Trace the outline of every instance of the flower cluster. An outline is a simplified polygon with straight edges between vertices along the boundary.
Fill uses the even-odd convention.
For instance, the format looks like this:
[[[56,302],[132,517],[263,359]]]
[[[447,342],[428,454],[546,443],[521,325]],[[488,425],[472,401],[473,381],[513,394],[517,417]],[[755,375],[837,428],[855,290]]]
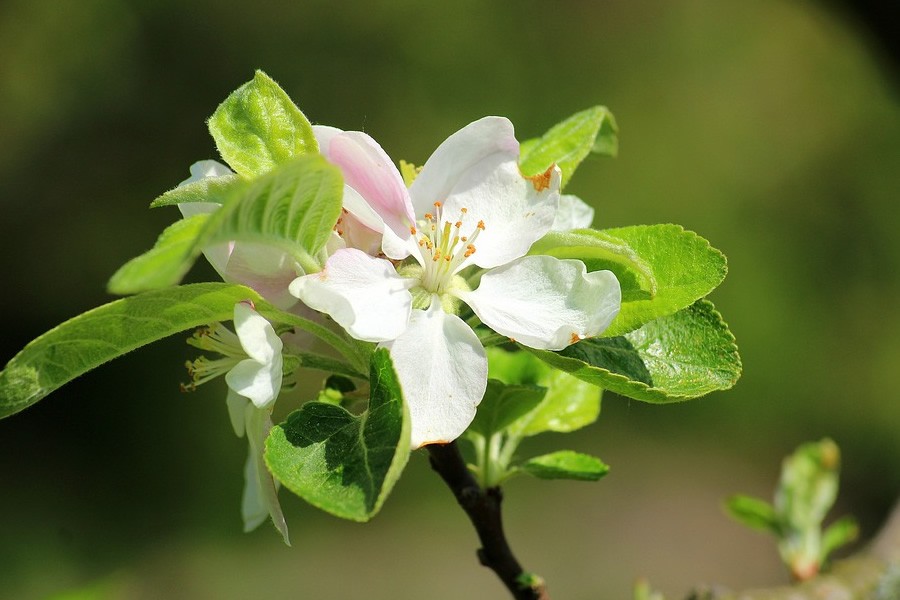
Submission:
[[[241,242],[205,248],[205,255],[224,280],[250,286],[278,307],[290,308],[298,301],[328,316],[354,338],[388,348],[411,418],[411,448],[449,442],[459,437],[471,423],[488,384],[488,359],[479,332],[485,332],[535,349],[560,350],[583,339],[601,334],[618,314],[621,298],[619,283],[610,271],[588,272],[582,261],[527,254],[533,243],[552,230],[589,226],[594,211],[574,196],[560,196],[561,172],[556,165],[534,176],[524,176],[519,165],[519,145],[509,120],[489,116],[466,126],[443,142],[408,183],[380,145],[367,134],[320,126],[312,127],[322,155],[340,169],[344,182],[342,212],[327,248],[328,257],[321,272],[305,273],[284,251]],[[198,339],[197,346],[225,356],[215,361],[201,359],[190,364],[197,383],[227,371],[229,410],[236,433],[249,439],[243,514],[248,530],[270,516],[287,541],[287,530],[277,501],[276,486],[263,461],[263,442],[271,426],[269,415],[282,383],[281,342],[269,323],[245,303],[235,306],[235,334],[220,326]],[[194,164],[186,184],[208,177],[233,177],[230,169],[212,160]],[[217,203],[180,204],[183,216],[216,211]]]

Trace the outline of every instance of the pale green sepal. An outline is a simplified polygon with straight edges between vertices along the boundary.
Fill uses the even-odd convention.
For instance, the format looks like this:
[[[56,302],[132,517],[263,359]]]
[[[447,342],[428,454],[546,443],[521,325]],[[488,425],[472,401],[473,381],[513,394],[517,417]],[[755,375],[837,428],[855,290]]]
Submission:
[[[259,243],[280,248],[293,257],[305,272],[319,271],[321,266],[316,258],[330,237],[333,226],[341,212],[343,185],[340,171],[318,154],[299,157],[254,180],[230,187],[221,207],[209,215],[202,228],[197,229],[192,243],[183,245],[184,252],[167,251],[163,255],[155,248],[148,253],[130,262],[126,272],[116,274],[110,284],[110,291],[121,294],[134,293],[177,284],[204,249],[217,244],[235,241]]]
[[[558,352],[553,352],[524,348],[545,362],[582,380],[627,397],[653,403],[668,403],[699,397],[713,391],[728,389],[734,385],[741,373],[741,361],[732,335],[711,302],[702,300],[674,314],[659,318],[624,336],[613,338],[589,338]]]
[[[255,78],[234,91],[217,109],[208,121],[209,130],[223,159],[236,172],[244,178],[251,178],[261,175],[299,155],[318,152],[318,146],[310,123],[281,87],[262,71],[256,71]]]
[[[368,520],[378,512],[406,465],[410,452],[410,434],[409,421],[399,382],[386,349],[378,349],[372,356],[370,379],[371,390],[368,411],[357,416],[334,404],[310,401],[290,415],[284,423],[273,428],[266,443],[266,462],[273,475],[287,488],[313,505],[338,517],[361,522]]]
[[[569,479],[585,481],[597,481],[609,472],[609,467],[596,457],[567,450],[563,450],[533,458],[520,465],[519,469],[523,472],[541,479]]]
[[[544,172],[555,163],[562,171],[561,188],[566,185],[577,167],[587,155],[593,152],[613,156],[617,151],[616,126],[611,113],[604,106],[596,106],[575,114],[551,128],[540,138],[523,142],[520,147],[520,167],[524,174],[529,176]]]
[[[234,174],[215,177],[206,177],[177,187],[162,194],[151,202],[150,207],[154,208],[185,203],[210,202],[221,204],[227,196],[231,188],[240,184],[242,180]]]
[[[0,375],[0,418],[14,414],[37,402],[64,384],[86,372],[137,348],[176,333],[213,322],[231,320],[236,302],[252,300],[259,310],[268,317],[286,313],[273,309],[254,291],[243,286],[218,283],[203,283],[159,290],[111,302],[66,321],[33,341],[9,361]]]

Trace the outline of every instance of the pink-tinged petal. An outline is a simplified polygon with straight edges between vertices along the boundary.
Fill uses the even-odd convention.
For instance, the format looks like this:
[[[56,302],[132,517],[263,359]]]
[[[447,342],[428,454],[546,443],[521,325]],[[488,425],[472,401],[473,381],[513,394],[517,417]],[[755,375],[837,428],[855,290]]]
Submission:
[[[245,485],[242,502],[242,514],[245,532],[251,531],[260,525],[268,516],[281,534],[286,545],[290,545],[287,525],[277,497],[278,486],[265,464],[264,457],[265,440],[272,426],[269,410],[260,410],[248,404],[246,411],[246,427],[249,446],[248,458],[245,467]]]
[[[340,167],[345,183],[357,192],[381,218],[386,225],[399,235],[409,235],[408,231],[414,220],[408,191],[398,170],[383,149],[369,136],[361,132],[344,132],[334,136],[330,141],[327,157],[329,161]]]
[[[471,292],[456,292],[457,296],[467,303],[484,323],[499,333],[532,348],[552,350],[560,350],[584,338],[598,335],[604,331],[619,312],[621,301],[621,293],[618,279],[609,271],[588,272],[581,261],[570,259],[558,259],[547,256],[527,256],[485,273],[482,277],[478,288]]]
[[[434,443],[447,443],[459,437],[474,419],[476,408],[483,397],[487,381],[487,360],[485,351],[478,338],[469,326],[458,317],[444,312],[436,295],[428,311],[414,310],[406,331],[395,340],[384,344],[389,350],[410,412],[412,449]]]
[[[433,202],[444,202],[458,184],[466,172],[485,161],[495,164],[507,161],[518,161],[519,145],[515,138],[513,126],[509,120],[501,117],[485,117],[470,124],[453,134],[438,147],[427,161],[411,186],[409,191],[415,214],[420,219],[425,213],[433,212]]]
[[[335,127],[319,125],[314,125],[312,128],[314,136],[318,144],[320,153],[327,159],[329,158],[330,141],[338,134],[343,133],[343,131]]]
[[[351,335],[360,340],[378,342],[394,339],[406,329],[409,320],[412,304],[412,297],[409,291],[416,281],[399,276],[390,261],[373,257],[357,249],[348,248],[335,252],[327,261],[321,272],[297,278],[289,287],[291,293],[310,307],[329,315]]]

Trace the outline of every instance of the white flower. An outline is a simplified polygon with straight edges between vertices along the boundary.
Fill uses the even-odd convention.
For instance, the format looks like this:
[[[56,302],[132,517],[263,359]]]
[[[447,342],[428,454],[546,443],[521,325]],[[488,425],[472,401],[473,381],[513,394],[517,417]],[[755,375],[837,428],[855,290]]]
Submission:
[[[287,292],[287,286],[302,270],[295,260],[282,250],[261,244],[246,242],[231,242],[208,247],[203,250],[205,257],[225,282],[242,284],[252,288],[274,305],[283,309],[291,308],[297,300]],[[193,164],[190,168],[191,177],[181,182],[179,187],[207,178],[219,178],[230,177],[235,174],[224,165],[213,160],[204,160]],[[220,205],[213,202],[187,202],[178,204],[183,217],[210,213],[218,209]]]
[[[577,229],[590,228],[594,217],[594,209],[575,195],[560,195],[559,207],[550,230],[559,231],[567,231]]]
[[[534,177],[524,177],[518,168],[519,147],[509,120],[491,116],[472,123],[450,137],[430,157],[408,191],[382,149],[364,133],[329,130],[322,149],[327,158],[341,167],[346,182],[344,208],[361,224],[382,235],[382,253],[396,262],[411,255],[415,262],[400,267],[357,248],[346,248],[333,253],[322,272],[296,278],[289,291],[309,306],[326,313],[358,339],[381,343],[389,349],[411,414],[413,447],[455,440],[469,425],[486,388],[487,364],[484,348],[473,330],[456,313],[460,301],[466,303],[483,323],[504,335],[533,348],[559,350],[583,338],[599,335],[619,312],[620,284],[609,270],[589,273],[580,261],[525,255],[532,244],[552,228],[559,204],[560,171],[555,166]],[[486,269],[476,290],[471,290],[460,272],[472,265]]]
[[[264,460],[264,442],[272,426],[271,415],[273,407],[281,389],[283,373],[282,342],[269,322],[248,303],[241,302],[234,306],[234,322],[236,334],[220,325],[196,335],[190,342],[194,346],[221,354],[223,358],[212,360],[201,357],[188,365],[196,386],[224,373],[229,390],[226,402],[232,426],[239,437],[247,436],[249,451],[244,471],[245,483],[242,504],[242,514],[245,532],[253,530],[269,516],[289,546],[288,530],[277,496],[278,485],[266,467]]]

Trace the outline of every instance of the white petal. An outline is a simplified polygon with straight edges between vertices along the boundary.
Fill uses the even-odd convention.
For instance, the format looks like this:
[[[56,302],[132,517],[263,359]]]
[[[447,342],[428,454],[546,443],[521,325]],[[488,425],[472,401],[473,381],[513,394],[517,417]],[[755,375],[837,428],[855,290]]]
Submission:
[[[458,317],[444,312],[436,295],[428,311],[414,310],[408,329],[397,339],[384,345],[388,347],[410,412],[412,434],[411,443],[413,448],[432,443],[447,443],[459,437],[472,421],[486,388],[487,376],[487,361],[484,349],[472,329]]]
[[[288,285],[303,271],[293,258],[281,250],[268,245],[246,242],[240,242],[233,245],[233,249],[225,265],[224,272],[220,274],[226,282],[242,284],[252,288],[277,307],[285,310],[296,304],[296,299],[288,292]]]
[[[237,393],[249,399],[258,408],[263,408],[271,405],[277,398],[280,391],[282,379],[282,359],[280,354],[275,357],[272,365],[263,365],[252,359],[243,360],[230,370],[225,377],[227,385]]]
[[[259,410],[248,404],[246,411],[246,424],[249,447],[248,460],[245,469],[245,487],[242,504],[242,515],[244,519],[245,531],[250,531],[256,528],[268,515],[283,537],[285,544],[290,545],[287,526],[277,496],[277,485],[264,463],[264,448],[265,440],[272,426],[268,410]]]
[[[329,315],[356,339],[378,342],[394,339],[406,329],[412,305],[412,297],[409,291],[416,281],[399,276],[391,263],[386,260],[372,257],[357,249],[349,248],[336,251],[327,261],[325,267],[321,272],[297,278],[290,286],[290,292],[309,306]]]
[[[473,231],[479,221],[483,221],[484,227],[474,244],[476,251],[467,261],[484,268],[499,266],[526,254],[531,245],[549,231],[558,208],[561,173],[558,167],[553,167],[544,175],[535,180],[522,176],[516,160],[497,162],[487,160],[467,171],[446,201],[443,207],[445,218],[452,220],[463,208],[467,208],[461,232]]]
[[[240,395],[229,387],[227,392],[226,403],[231,424],[235,433],[239,437],[245,436],[245,410],[250,401],[245,397]]]
[[[427,161],[411,186],[409,191],[416,217],[420,217],[427,212],[433,212],[433,202],[444,202],[463,174],[477,164],[498,155],[507,159],[516,160],[519,154],[519,145],[515,138],[512,123],[507,119],[500,117],[485,117],[466,126],[449,137],[438,147]]]
[[[235,331],[240,341],[242,347],[249,357],[261,364],[270,364],[276,356],[280,356],[283,346],[271,324],[247,303],[241,302],[235,304],[234,311],[234,319]]]
[[[610,271],[598,271],[587,273],[582,261],[570,259],[562,260],[547,256],[528,256],[483,274],[478,289],[471,292],[457,292],[458,296],[467,303],[484,323],[499,333],[527,346],[540,349],[560,350],[582,338],[596,336],[606,329],[619,311],[621,300],[620,283]]]
[[[474,243],[477,251],[462,265],[474,264],[486,268],[497,266],[524,255],[535,241],[549,231],[558,208],[561,173],[556,167],[541,175],[532,178],[523,176],[518,166],[519,148],[511,123],[501,117],[486,117],[467,126],[446,139],[428,160],[410,188],[410,193],[417,216],[434,212],[433,203],[442,202],[443,220],[451,222],[462,221],[461,234],[470,237],[481,220],[485,226]]]
[[[320,153],[327,158],[331,141],[335,135],[342,133],[342,130],[331,126],[313,125],[312,128],[314,136],[316,139],[319,146]]]
[[[572,195],[561,195],[558,209],[551,229],[555,231],[569,231],[575,229],[590,228],[593,222],[594,214],[594,208],[590,206],[576,196]]]
[[[218,177],[235,174],[228,167],[213,160],[203,160],[192,164],[190,168],[191,176],[177,185],[179,187],[210,177]],[[221,276],[224,272],[225,266],[232,247],[229,243],[213,245],[203,249],[203,253],[212,266]],[[177,205],[183,217],[187,218],[199,214],[210,214],[219,208],[221,204],[210,202],[186,202]]]

